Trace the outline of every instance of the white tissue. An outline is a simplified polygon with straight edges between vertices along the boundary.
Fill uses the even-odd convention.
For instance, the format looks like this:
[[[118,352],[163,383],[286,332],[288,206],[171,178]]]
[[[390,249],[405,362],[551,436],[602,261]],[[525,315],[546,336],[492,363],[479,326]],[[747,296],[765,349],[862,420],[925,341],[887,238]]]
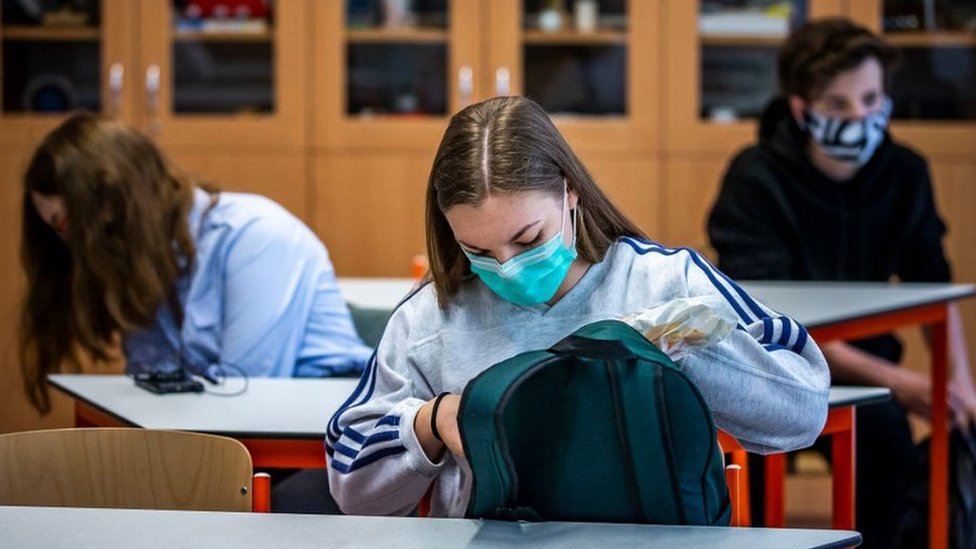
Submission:
[[[727,336],[735,327],[737,323],[736,314],[726,300],[719,296],[710,295],[675,299],[662,305],[625,316],[621,319],[639,331],[673,360],[677,360],[698,350],[716,344]]]

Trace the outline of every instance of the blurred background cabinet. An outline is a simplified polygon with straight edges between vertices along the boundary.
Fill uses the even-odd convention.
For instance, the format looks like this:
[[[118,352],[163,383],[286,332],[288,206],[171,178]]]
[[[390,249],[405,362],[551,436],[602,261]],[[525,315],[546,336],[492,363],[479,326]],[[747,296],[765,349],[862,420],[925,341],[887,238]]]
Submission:
[[[200,0],[1,0],[0,11],[0,211],[8,226],[0,241],[0,359],[6,366],[0,375],[0,432],[35,427],[39,421],[24,399],[16,354],[16,329],[23,282],[18,262],[20,211],[22,204],[21,177],[33,148],[43,136],[77,108],[97,112],[135,126],[152,136],[179,166],[227,189],[255,192],[273,197],[304,219],[308,216],[306,136],[307,81],[303,70],[309,53],[308,1],[303,0],[219,2]],[[45,424],[66,425],[67,407],[59,400]]]
[[[348,0],[314,2],[315,29],[314,48],[313,137],[314,227],[328,244],[338,271],[350,275],[408,276],[413,255],[424,253],[423,200],[430,163],[450,115],[465,106],[497,95],[523,94],[533,98],[550,112],[562,132],[598,178],[636,219],[649,227],[660,217],[656,199],[659,90],[657,83],[661,4],[656,0]]]
[[[756,119],[776,90],[776,51],[790,31],[812,17],[843,14],[882,33],[903,51],[905,61],[895,75],[893,135],[930,158],[940,208],[950,228],[947,246],[959,281],[976,281],[976,251],[968,244],[976,230],[976,51],[976,4],[969,0],[181,0],[0,0],[0,216],[19,228],[21,172],[34,144],[72,109],[83,108],[114,116],[149,133],[178,165],[228,189],[261,193],[276,199],[310,224],[326,244],[341,276],[409,276],[413,256],[424,252],[424,193],[434,152],[450,115],[466,105],[497,95],[524,94],[541,103],[609,195],[657,241],[708,250],[705,221],[729,158],[756,139]],[[15,365],[15,330],[22,283],[18,259],[18,228],[0,236],[0,360]],[[0,432],[33,425],[12,367],[0,376]],[[976,349],[976,305],[965,304],[972,348]]]

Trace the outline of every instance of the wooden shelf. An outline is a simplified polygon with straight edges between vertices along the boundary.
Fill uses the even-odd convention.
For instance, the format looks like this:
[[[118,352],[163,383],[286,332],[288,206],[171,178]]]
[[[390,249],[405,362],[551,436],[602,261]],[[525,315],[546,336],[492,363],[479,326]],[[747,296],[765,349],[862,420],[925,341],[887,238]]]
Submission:
[[[900,47],[976,47],[976,34],[965,32],[952,32],[948,31],[936,32],[921,32],[893,32],[885,34],[885,39],[891,44]]]
[[[423,43],[446,44],[448,40],[448,31],[441,29],[407,28],[397,28],[393,29],[353,29],[347,30],[347,42],[352,43],[377,43],[381,44],[404,43]]]
[[[0,29],[0,35],[4,40],[65,42],[69,41],[98,41],[100,37],[100,28],[87,26],[83,27],[30,26],[2,25]]]
[[[174,32],[174,40],[178,42],[228,42],[232,43],[255,42],[270,42],[272,39],[272,31],[269,29],[250,31],[235,31],[231,30],[209,31],[204,31],[184,29],[179,29]]]
[[[579,32],[571,30],[551,32],[535,30],[525,30],[523,34],[523,43],[534,45],[566,45],[575,46],[608,45],[623,44],[627,42],[628,36],[626,32],[613,30],[598,30],[591,32]]]
[[[785,39],[785,37],[770,35],[738,35],[711,34],[701,36],[701,42],[702,46],[711,47],[777,47],[781,46]]]

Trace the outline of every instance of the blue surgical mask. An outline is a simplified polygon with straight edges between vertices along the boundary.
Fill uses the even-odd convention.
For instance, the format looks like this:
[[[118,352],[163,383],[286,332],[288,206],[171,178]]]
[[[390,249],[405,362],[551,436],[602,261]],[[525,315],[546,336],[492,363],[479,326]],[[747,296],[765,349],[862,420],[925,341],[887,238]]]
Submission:
[[[880,110],[859,119],[843,119],[826,116],[811,109],[805,110],[803,127],[828,156],[838,160],[855,163],[860,166],[866,164],[883,141],[892,109],[891,98],[886,98]]]
[[[493,258],[476,255],[462,249],[471,264],[471,270],[495,293],[503,299],[519,306],[525,306],[543,303],[551,299],[567,276],[571,265],[577,256],[576,243],[576,209],[574,209],[573,226],[573,244],[567,247],[564,243],[564,233],[562,229],[555,235],[544,243],[500,263]],[[568,202],[565,192],[560,226],[564,224]]]

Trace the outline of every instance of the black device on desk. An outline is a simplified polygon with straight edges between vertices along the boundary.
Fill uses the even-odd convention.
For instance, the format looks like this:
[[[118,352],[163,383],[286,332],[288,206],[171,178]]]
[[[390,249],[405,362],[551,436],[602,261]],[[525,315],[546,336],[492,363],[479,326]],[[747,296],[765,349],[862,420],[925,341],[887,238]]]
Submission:
[[[182,369],[174,370],[153,370],[138,373],[133,376],[137,386],[141,387],[151,392],[159,394],[191,392],[204,392],[204,387],[202,383],[192,378],[186,370]]]

